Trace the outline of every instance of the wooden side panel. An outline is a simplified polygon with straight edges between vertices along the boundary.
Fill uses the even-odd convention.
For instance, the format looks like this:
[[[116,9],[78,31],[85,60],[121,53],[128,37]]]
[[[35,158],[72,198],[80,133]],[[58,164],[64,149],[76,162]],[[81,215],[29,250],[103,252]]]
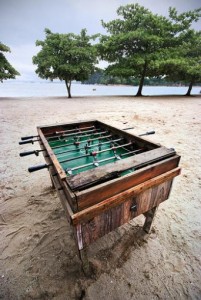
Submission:
[[[73,212],[67,200],[64,192],[60,184],[59,180],[57,176],[52,176],[52,175],[50,172],[51,179],[53,183],[55,188],[56,188],[57,193],[61,202],[67,218],[68,222],[71,223]]]
[[[133,199],[148,189],[156,187],[163,183],[168,181],[172,179],[180,174],[181,170],[178,166],[177,168],[174,169],[147,181],[131,188],[116,195],[102,201],[101,202],[94,205],[74,214],[72,217],[72,223],[75,225],[81,223],[85,223],[90,220],[102,213],[125,202],[130,199]]]
[[[145,167],[130,174],[110,181],[99,185],[95,187],[90,188],[80,192],[75,193],[77,198],[77,203],[79,211],[83,209],[110,197],[130,188],[157,176],[160,175],[177,167],[179,163],[180,156],[176,155],[173,157],[165,160],[161,162],[156,163],[150,166]]]
[[[74,193],[72,192],[71,191],[67,185],[66,181],[65,180],[61,180],[58,175],[54,166],[50,166],[49,169],[50,177],[52,181],[56,180],[57,183],[58,181],[59,188],[63,190],[62,194],[65,194],[65,201],[68,202],[68,203],[73,211],[73,212],[77,212],[77,201]],[[51,163],[51,159],[50,161],[49,157],[44,156],[45,159],[48,165],[49,164]],[[55,184],[54,182],[54,185],[56,188]],[[61,198],[61,202],[63,201]]]
[[[62,168],[54,153],[48,143],[45,137],[40,128],[36,128],[38,129],[38,133],[40,137],[42,144],[46,150],[50,160],[53,164],[61,180],[65,179],[67,177],[66,174]],[[43,150],[43,147],[42,148]]]
[[[76,233],[79,237],[79,241],[78,245],[80,250],[84,247],[95,241],[97,239],[112,231],[137,216],[144,213],[157,206],[168,198],[170,190],[172,184],[172,180],[170,180],[148,189],[137,196],[133,198],[131,198],[125,202],[102,213],[96,216],[92,219],[82,224],[77,225],[77,229],[80,231]],[[136,204],[136,211],[131,211],[131,207]]]

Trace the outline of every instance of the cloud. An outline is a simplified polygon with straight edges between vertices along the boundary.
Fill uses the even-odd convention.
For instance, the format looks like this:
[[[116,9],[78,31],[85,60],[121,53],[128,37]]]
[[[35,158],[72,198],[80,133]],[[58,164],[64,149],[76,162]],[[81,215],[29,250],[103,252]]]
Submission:
[[[36,66],[32,64],[32,59],[33,55],[37,54],[37,53],[39,49],[34,45],[30,44],[26,44],[24,45],[11,46],[11,53],[5,53],[6,57],[8,60],[12,65],[21,75],[21,76],[17,78],[20,80],[24,80],[37,79],[37,75],[35,75],[35,72]]]
[[[34,71],[35,67],[32,63],[32,56],[38,52],[38,48],[34,46],[37,39],[44,39],[44,28],[49,28],[52,32],[67,33],[72,32],[79,33],[82,28],[86,28],[89,34],[100,33],[105,32],[101,24],[101,19],[107,22],[117,17],[116,11],[119,6],[131,3],[138,3],[148,8],[155,13],[167,15],[169,6],[176,7],[179,12],[182,12],[200,7],[198,0],[165,0],[161,1],[155,0],[140,0],[136,1],[122,0],[41,0],[0,0],[0,17],[1,41],[11,47],[12,52],[9,56],[9,60],[13,65],[25,78],[27,74],[32,74],[35,79]],[[201,22],[198,22],[194,27],[199,31],[201,27]]]

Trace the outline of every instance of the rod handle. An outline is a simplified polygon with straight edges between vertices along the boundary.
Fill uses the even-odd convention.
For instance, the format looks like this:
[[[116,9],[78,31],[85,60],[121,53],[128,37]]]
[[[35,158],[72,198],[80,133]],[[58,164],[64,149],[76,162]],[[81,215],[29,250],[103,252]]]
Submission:
[[[27,136],[25,137],[21,137],[22,142],[24,140],[32,139],[37,136]]]
[[[135,129],[134,128],[134,127],[128,127],[126,128],[121,129],[126,131],[127,130]]]
[[[28,151],[19,153],[20,157],[22,157],[34,154],[37,156],[39,155],[39,154],[37,150],[33,151]]]
[[[148,135],[155,134],[155,131],[149,131],[145,133],[138,135],[141,136]]]
[[[155,133],[154,129],[153,131],[150,131],[146,132],[146,135],[156,134]]]
[[[29,172],[34,172],[39,170],[44,169],[49,167],[49,165],[45,164],[40,164],[42,165],[38,165],[30,167],[28,169]]]
[[[32,140],[26,140],[24,141],[20,141],[19,144],[20,145],[31,143],[32,144],[35,142]]]

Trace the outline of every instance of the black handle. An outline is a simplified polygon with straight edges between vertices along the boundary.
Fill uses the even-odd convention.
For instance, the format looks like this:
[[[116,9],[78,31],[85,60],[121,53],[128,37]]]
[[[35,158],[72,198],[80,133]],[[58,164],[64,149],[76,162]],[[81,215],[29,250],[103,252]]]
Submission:
[[[24,137],[21,137],[21,140],[26,140],[31,139],[35,137],[38,137],[36,136],[28,136]]]
[[[34,151],[28,151],[19,153],[20,157],[22,157],[34,154],[37,156],[38,156],[38,151],[36,150]]]
[[[147,135],[155,134],[155,131],[150,131],[145,134]]]
[[[30,167],[28,169],[29,172],[34,172],[39,170],[44,169],[49,167],[49,165],[45,164],[40,164],[42,165],[38,165]]]
[[[155,134],[155,131],[149,131],[145,133],[138,135],[141,136],[148,135]]]
[[[130,127],[126,128],[121,129],[123,130],[130,130],[135,128],[133,127]]]
[[[26,141],[20,141],[19,144],[20,145],[31,143],[33,144],[35,142],[33,140],[30,140]]]

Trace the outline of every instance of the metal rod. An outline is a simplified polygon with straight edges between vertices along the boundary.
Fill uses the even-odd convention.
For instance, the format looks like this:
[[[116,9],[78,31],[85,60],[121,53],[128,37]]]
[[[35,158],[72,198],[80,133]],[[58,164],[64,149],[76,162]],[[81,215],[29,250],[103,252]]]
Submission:
[[[92,156],[96,157],[96,155],[101,153],[113,150],[114,151],[119,148],[120,148],[133,144],[130,142],[126,144],[113,147],[99,151],[95,151],[88,154],[83,155],[76,157],[71,158],[60,161],[58,162],[61,163],[68,162],[74,160],[80,159],[86,157]]]
[[[77,132],[84,130],[92,128],[95,128],[95,126],[88,126],[90,127],[76,128],[67,130],[59,131],[55,131],[53,134],[57,135],[58,135],[68,132],[79,131]],[[52,134],[53,133],[48,133],[50,134],[44,134],[45,136],[52,135]]]
[[[93,128],[96,126],[88,126],[90,127],[76,128],[68,130],[60,131],[56,131],[52,133],[48,133],[43,135],[46,137],[54,135],[58,135],[62,134],[66,132],[72,132],[77,130],[78,131],[84,130],[87,129]],[[21,137],[21,140],[27,140],[31,139],[35,137],[41,137],[38,135],[34,135],[36,136],[29,136]]]
[[[36,139],[38,140],[24,140],[19,142],[19,145],[27,144],[31,143],[32,144],[38,141],[40,141],[40,139]]]
[[[55,149],[69,146],[74,145],[75,145],[75,141],[74,143],[68,144],[57,146],[52,147],[50,148]],[[103,132],[94,133],[93,136],[96,135],[103,134],[107,133],[107,131],[103,131]],[[82,137],[87,137],[92,135],[90,134],[86,135]],[[84,141],[80,141],[80,143],[83,143],[87,141],[85,139]],[[93,139],[90,139],[91,142]],[[104,138],[104,137],[105,136],[101,137]]]
[[[136,150],[127,152],[129,153],[120,154],[120,158],[121,157],[135,153],[143,150],[144,149],[138,149]]]
[[[90,148],[98,146],[102,145],[101,146],[106,144],[111,143],[117,142],[124,139],[125,138],[121,138],[114,140],[110,140],[106,142],[101,142],[100,144],[100,142],[96,144],[88,145],[87,148]],[[57,155],[61,155],[67,153],[77,151],[84,150],[86,149],[86,145],[85,147],[74,149],[64,151],[54,154]],[[106,137],[108,137],[112,136],[110,135],[108,136]],[[100,139],[99,137],[98,139]],[[84,142],[86,142],[85,140]]]
[[[69,173],[67,174],[72,175],[72,171],[84,168],[90,166],[94,165],[98,167],[99,165],[99,163],[107,161],[113,159],[119,159],[116,155],[114,156],[100,160],[97,160],[91,163],[86,164],[76,167],[72,168],[68,168],[66,169],[66,173]]]
[[[45,149],[41,149],[37,150],[32,150],[24,152],[22,152],[19,154],[21,157],[26,156],[33,154],[35,154],[37,157],[39,154],[39,152],[48,151]],[[112,142],[115,142],[122,139],[118,139],[116,140],[112,140],[105,142],[91,145],[86,146],[89,148],[101,145]],[[54,155],[58,155],[62,154],[76,151],[85,149],[85,147],[81,148],[80,148],[68,150],[57,153]],[[90,141],[99,140],[111,137],[113,135],[106,135],[108,136],[99,137],[92,139],[88,140]],[[66,147],[70,145],[75,145],[75,141],[74,143],[66,145],[60,146],[59,147],[59,148]],[[85,140],[83,141],[79,142],[81,143],[83,143],[88,142]],[[22,142],[24,145],[25,141]],[[29,142],[27,141],[25,142],[27,143]],[[54,147],[51,148],[54,149]]]
[[[75,136],[82,135],[85,133],[94,132],[98,132],[96,131],[101,129],[90,129],[92,130],[88,130],[80,132],[79,131],[77,132],[72,133],[68,134],[65,134],[57,137],[53,136],[49,138],[47,138],[48,141],[52,139],[58,138],[59,139],[64,139],[66,137],[72,136],[77,135]]]
[[[111,137],[113,135],[108,135],[106,136],[99,137],[92,139],[90,139],[90,141],[101,140],[102,139]],[[71,144],[64,145],[57,148],[66,147],[70,145],[73,146],[71,145],[75,145],[75,143],[71,143]],[[80,141],[80,144],[85,143],[88,141],[86,140],[82,141]],[[78,148],[74,150],[76,150],[76,151],[80,149],[81,148]],[[69,152],[72,150],[68,150],[65,152]],[[60,154],[60,152],[58,153],[55,153],[57,154],[55,155]],[[55,149],[55,147],[52,147],[52,149]],[[64,152],[61,152],[61,154],[62,153]]]
[[[100,151],[94,152],[97,154],[112,150],[114,151],[115,150],[119,148],[125,147],[134,144],[131,142],[128,143],[123,145],[115,146],[112,147],[107,149],[104,149]]]
[[[170,153],[169,153],[165,155],[159,157],[146,162],[135,165],[135,170],[139,169],[140,168],[151,164],[162,160],[166,158],[168,158],[174,155],[176,153],[175,151]],[[48,164],[39,165],[28,168],[29,172],[32,172],[46,168],[48,168],[54,164],[52,163]],[[79,166],[71,169],[69,168],[68,168],[64,171],[69,174],[72,174],[72,171],[75,170],[82,168],[84,168],[91,165],[99,166],[94,162],[92,163],[91,163]],[[106,161],[112,159],[118,159],[118,158],[115,154],[115,156],[108,158],[100,160],[96,160],[98,163]],[[123,170],[119,173],[129,170],[133,168],[131,165],[130,167]]]

